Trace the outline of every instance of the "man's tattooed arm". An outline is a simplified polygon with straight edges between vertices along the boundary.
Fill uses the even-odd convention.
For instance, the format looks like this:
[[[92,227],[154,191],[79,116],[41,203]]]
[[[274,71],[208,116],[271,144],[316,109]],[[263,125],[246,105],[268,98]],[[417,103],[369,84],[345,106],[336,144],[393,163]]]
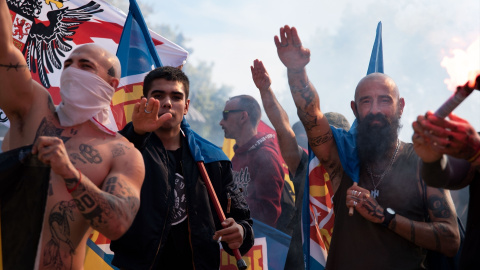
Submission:
[[[107,179],[105,183],[104,191],[101,190],[90,181],[86,179],[85,174],[78,178],[65,179],[67,189],[72,190],[72,195],[78,210],[90,224],[91,227],[100,232],[111,239],[116,239],[122,235],[128,228],[133,220],[139,208],[140,201],[131,188],[125,181],[116,176],[112,176]]]
[[[11,64],[4,64],[0,63],[0,68],[4,68],[8,71],[12,70],[19,71],[23,69],[27,69],[28,67],[27,65],[23,65],[19,63],[15,64],[9,63]]]
[[[420,221],[415,221],[407,218],[397,213],[394,219],[395,223],[390,225],[390,229],[404,238],[417,245],[424,248],[437,251],[449,256],[454,256],[458,249],[460,241],[456,217],[449,193],[441,189],[428,187],[427,206],[430,220],[426,222]]]

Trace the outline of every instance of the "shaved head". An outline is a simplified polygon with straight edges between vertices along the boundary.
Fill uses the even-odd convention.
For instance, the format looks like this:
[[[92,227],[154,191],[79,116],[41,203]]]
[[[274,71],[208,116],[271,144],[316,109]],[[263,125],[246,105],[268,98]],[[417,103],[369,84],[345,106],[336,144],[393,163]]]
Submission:
[[[113,54],[102,47],[95,44],[86,44],[76,48],[72,53],[73,54],[83,52],[87,52],[93,56],[97,59],[98,63],[104,67],[108,75],[115,78],[120,79],[121,73],[121,66],[119,60],[116,55]]]
[[[375,84],[377,83],[386,85],[393,91],[392,95],[398,99],[400,97],[398,88],[396,84],[392,78],[382,73],[371,73],[360,80],[356,87],[354,100],[357,101],[358,96],[359,92],[365,88],[365,87],[369,87],[371,84]]]

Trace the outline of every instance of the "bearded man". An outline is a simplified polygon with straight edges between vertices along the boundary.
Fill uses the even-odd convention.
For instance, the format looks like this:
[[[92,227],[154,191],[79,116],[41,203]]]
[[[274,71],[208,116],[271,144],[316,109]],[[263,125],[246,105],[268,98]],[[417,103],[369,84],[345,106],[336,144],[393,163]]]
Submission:
[[[454,207],[449,192],[442,189],[427,187],[419,176],[419,159],[410,143],[401,142],[398,138],[399,123],[405,104],[394,81],[384,74],[374,73],[366,76],[358,83],[355,93],[355,100],[351,102],[351,108],[356,117],[358,124],[356,145],[360,162],[360,173],[358,185],[354,184],[352,180],[345,172],[340,161],[339,148],[326,118],[320,109],[319,97],[314,87],[308,78],[305,68],[310,59],[310,51],[302,45],[296,29],[285,26],[280,29],[280,38],[276,36],[275,41],[279,58],[286,67],[291,91],[296,105],[299,117],[305,127],[311,148],[329,173],[335,195],[334,200],[335,224],[325,269],[355,269],[368,267],[374,269],[424,269],[426,249],[435,250],[450,256],[456,255],[459,245],[459,235]],[[355,208],[351,216],[348,208]]]

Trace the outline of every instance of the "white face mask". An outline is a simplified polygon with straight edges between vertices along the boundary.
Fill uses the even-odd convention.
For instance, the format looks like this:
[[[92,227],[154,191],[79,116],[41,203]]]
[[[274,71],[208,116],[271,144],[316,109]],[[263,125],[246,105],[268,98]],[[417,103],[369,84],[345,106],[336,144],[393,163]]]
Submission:
[[[118,128],[116,124],[111,110],[110,105],[115,89],[95,74],[76,68],[71,67],[63,70],[60,80],[60,93],[62,100],[56,109],[61,125],[67,127],[76,125],[90,120],[106,133],[114,135]]]

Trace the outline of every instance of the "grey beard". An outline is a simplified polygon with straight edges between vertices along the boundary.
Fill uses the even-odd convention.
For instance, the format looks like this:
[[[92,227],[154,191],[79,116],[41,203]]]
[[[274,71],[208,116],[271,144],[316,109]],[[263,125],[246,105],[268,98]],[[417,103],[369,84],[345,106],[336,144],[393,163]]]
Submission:
[[[385,159],[385,156],[398,138],[398,132],[401,128],[400,121],[400,117],[398,116],[393,119],[387,119],[384,115],[380,114],[372,115],[374,114],[369,114],[362,121],[358,121],[357,147],[358,153],[361,163],[373,163]],[[382,121],[383,126],[370,126],[370,123],[374,120]]]

